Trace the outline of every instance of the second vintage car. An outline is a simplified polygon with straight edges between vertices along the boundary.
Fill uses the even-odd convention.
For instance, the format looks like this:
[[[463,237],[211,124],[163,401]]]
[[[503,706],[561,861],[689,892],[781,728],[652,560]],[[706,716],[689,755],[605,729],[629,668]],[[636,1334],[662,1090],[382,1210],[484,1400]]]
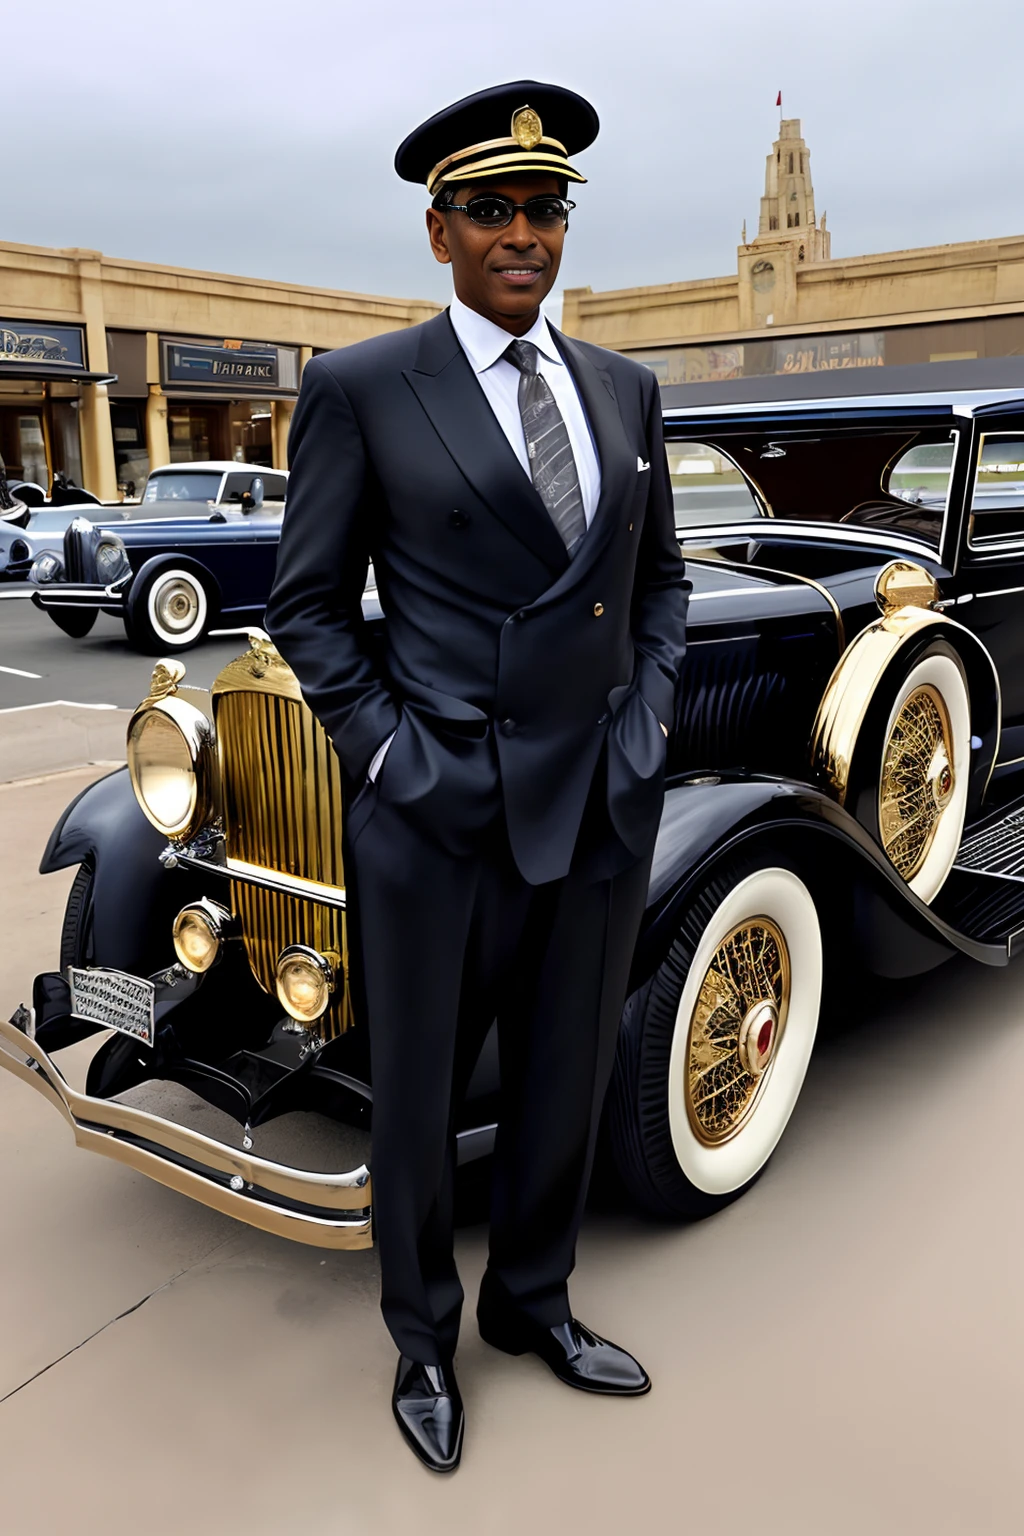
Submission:
[[[679,532],[693,583],[688,652],[671,743],[663,814],[605,1121],[610,1150],[637,1209],[675,1219],[711,1213],[749,1189],[771,1158],[796,1105],[818,1031],[824,979],[846,984],[857,972],[912,977],[956,954],[1002,966],[1024,947],[1024,636],[1024,392],[967,389],[871,396],[846,377],[784,402],[669,408],[665,421]],[[254,1225],[327,1248],[371,1243],[371,1182],[367,1167],[316,1173],[261,1155],[260,1126],[294,1109],[313,1109],[354,1126],[372,1126],[373,1089],[351,924],[359,920],[343,872],[346,789],[333,748],[303,702],[295,677],[263,633],[253,632],[249,648],[224,668],[208,692],[187,686],[181,661],[162,661],[128,727],[128,765],[88,788],[63,814],[43,855],[43,871],[77,867],[57,962],[0,1032],[0,1064],[54,1105],[81,1144]],[[152,1080],[180,1083],[236,1120],[237,1138],[219,1139],[124,1101],[126,1092]],[[494,1140],[500,1082],[492,1032],[456,1127],[462,1162],[487,1154]],[[99,1039],[82,1091],[61,1072],[59,1052],[91,1035]]]
[[[119,510],[118,521],[97,517],[95,509],[67,524],[61,553],[44,553],[32,564],[33,600],[72,638],[83,638],[102,612],[123,618],[129,642],[144,653],[174,653],[195,646],[217,623],[229,627],[260,619],[273,578],[288,472],[229,462],[210,461],[167,465],[151,471],[139,504]]]

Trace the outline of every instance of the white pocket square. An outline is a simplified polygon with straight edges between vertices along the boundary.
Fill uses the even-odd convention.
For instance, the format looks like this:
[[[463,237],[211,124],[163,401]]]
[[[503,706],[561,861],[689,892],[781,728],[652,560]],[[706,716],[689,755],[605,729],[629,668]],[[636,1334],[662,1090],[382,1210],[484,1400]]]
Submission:
[[[637,472],[649,471],[650,467],[649,461],[645,462],[638,455],[637,462]]]

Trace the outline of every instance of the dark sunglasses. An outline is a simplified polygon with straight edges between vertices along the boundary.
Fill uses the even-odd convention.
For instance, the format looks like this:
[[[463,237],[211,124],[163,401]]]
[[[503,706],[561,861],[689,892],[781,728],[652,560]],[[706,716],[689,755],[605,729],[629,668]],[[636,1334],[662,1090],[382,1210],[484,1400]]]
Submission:
[[[449,204],[447,211],[463,211],[476,225],[487,228],[499,228],[509,225],[517,212],[523,211],[531,225],[539,230],[567,227],[569,212],[577,206],[573,201],[550,195],[531,196],[525,203],[516,203],[511,198],[498,194],[480,194],[471,198],[466,205]]]

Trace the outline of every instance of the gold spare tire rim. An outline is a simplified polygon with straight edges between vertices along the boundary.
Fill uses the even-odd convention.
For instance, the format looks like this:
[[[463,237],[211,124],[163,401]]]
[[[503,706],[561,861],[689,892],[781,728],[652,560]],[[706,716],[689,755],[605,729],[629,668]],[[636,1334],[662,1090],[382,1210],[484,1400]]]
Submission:
[[[175,578],[159,589],[154,606],[159,623],[167,632],[175,634],[186,632],[195,622],[199,612],[199,599],[194,585],[183,578]]]
[[[888,858],[905,881],[911,880],[922,868],[956,784],[951,756],[952,729],[943,696],[930,684],[915,688],[904,700],[885,744],[879,787],[879,825],[882,844]]]
[[[785,1025],[791,991],[789,951],[783,933],[769,918],[759,915],[734,928],[718,947],[703,977],[689,1027],[686,1063],[686,1110],[692,1131],[704,1146],[715,1146],[733,1137],[750,1117],[767,1080]]]

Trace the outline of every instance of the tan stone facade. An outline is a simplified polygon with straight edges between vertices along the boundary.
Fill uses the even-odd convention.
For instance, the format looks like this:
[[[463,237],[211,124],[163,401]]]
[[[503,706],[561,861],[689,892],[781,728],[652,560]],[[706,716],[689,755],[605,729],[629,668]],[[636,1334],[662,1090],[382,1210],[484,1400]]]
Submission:
[[[650,364],[666,384],[857,366],[879,366],[957,358],[1024,354],[1024,236],[832,259],[824,215],[816,221],[809,155],[797,120],[784,120],[768,161],[757,236],[748,243],[745,228],[734,275],[617,291],[567,290],[564,301],[563,328],[571,335],[632,354]]]
[[[302,367],[312,354],[430,318],[437,305],[122,260],[83,250],[56,250],[0,242],[0,450],[12,475],[34,480],[61,468],[104,499],[113,499],[152,465],[190,457],[233,458],[280,467],[285,463],[287,433]]]

